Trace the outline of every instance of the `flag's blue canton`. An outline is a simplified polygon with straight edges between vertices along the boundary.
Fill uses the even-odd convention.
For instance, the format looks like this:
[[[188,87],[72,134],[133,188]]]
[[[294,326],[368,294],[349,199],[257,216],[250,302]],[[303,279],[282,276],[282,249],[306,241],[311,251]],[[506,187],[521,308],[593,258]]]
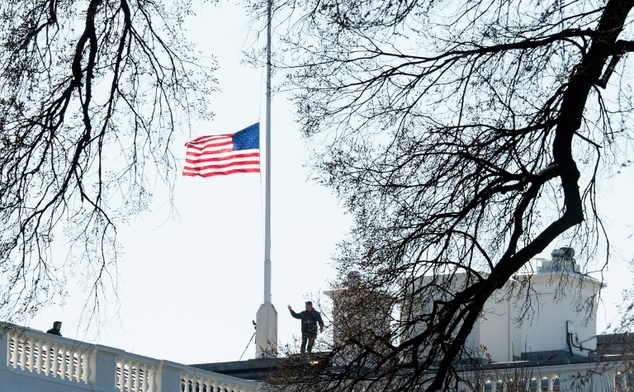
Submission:
[[[233,148],[234,151],[240,150],[255,149],[259,149],[259,123],[256,123],[236,133],[232,136]]]

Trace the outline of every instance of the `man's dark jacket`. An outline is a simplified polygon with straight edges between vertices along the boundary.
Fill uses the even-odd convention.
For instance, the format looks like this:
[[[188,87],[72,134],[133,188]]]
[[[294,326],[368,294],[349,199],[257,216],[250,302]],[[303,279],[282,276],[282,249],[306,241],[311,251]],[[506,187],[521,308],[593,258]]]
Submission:
[[[320,313],[313,309],[310,311],[303,311],[297,314],[294,310],[290,310],[292,317],[296,318],[301,320],[301,330],[302,334],[306,334],[317,335],[317,324],[319,324],[323,329],[324,325]]]

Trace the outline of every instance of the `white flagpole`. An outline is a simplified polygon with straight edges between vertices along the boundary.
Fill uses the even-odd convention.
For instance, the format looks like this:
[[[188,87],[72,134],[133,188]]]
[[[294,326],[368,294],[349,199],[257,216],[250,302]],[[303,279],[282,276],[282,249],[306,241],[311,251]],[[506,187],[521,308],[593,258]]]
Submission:
[[[266,148],[265,153],[265,209],[264,272],[264,300],[257,313],[256,318],[256,358],[265,357],[275,357],[277,354],[277,312],[272,304],[271,283],[271,265],[270,250],[271,244],[270,199],[271,161],[270,157],[271,147],[271,123],[270,119],[271,115],[271,40],[272,0],[268,0],[267,7],[267,29],[266,64],[266,114],[265,125],[266,133],[265,144]]]
[[[270,230],[271,226],[270,202],[271,188],[271,95],[271,38],[272,0],[268,0],[267,19],[267,37],[266,60],[266,117],[265,121],[266,125],[266,155],[265,168],[266,172],[265,181],[266,186],[265,195],[266,200],[265,205],[265,261],[264,304],[271,304],[271,262],[270,258],[271,236]]]

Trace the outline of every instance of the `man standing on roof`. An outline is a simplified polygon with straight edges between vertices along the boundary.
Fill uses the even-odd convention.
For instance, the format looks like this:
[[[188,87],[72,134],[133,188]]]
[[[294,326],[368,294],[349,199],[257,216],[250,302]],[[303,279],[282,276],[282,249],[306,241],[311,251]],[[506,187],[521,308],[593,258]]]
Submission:
[[[302,354],[306,352],[310,354],[312,350],[317,334],[317,326],[319,323],[320,332],[323,332],[324,326],[320,313],[313,308],[311,300],[310,301],[305,302],[305,310],[299,313],[294,312],[291,306],[287,305],[292,317],[301,320],[301,327],[302,337],[301,352]]]

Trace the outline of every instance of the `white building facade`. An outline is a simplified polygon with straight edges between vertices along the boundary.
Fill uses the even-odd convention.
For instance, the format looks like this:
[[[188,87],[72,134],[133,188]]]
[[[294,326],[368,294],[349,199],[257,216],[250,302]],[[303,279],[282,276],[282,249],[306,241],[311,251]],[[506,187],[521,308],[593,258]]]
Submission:
[[[509,282],[502,291],[486,303],[484,313],[471,334],[468,345],[475,347],[482,345],[487,347],[487,351],[493,361],[498,362],[518,360],[544,360],[548,359],[592,356],[596,349],[596,312],[598,304],[598,294],[604,285],[596,279],[581,273],[574,259],[574,251],[570,248],[563,248],[552,251],[552,259],[542,261],[536,272],[516,275],[513,281]],[[517,290],[519,286],[526,287],[529,283],[531,288],[530,310],[523,318],[526,295],[518,295],[511,290]]]

